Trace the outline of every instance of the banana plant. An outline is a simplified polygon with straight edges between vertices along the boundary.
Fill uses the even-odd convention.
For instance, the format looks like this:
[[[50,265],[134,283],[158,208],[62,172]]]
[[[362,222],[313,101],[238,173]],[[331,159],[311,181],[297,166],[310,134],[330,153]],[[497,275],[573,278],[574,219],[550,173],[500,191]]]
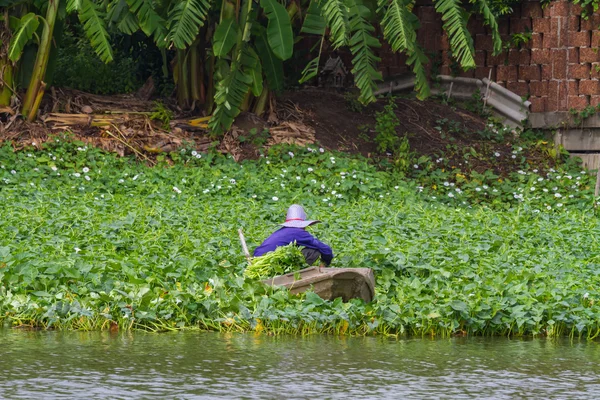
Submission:
[[[108,62],[112,60],[112,52],[109,39],[109,35],[106,29],[102,7],[92,0],[63,0],[27,1],[18,1],[8,0],[3,17],[5,24],[9,29],[9,33],[5,36],[10,36],[8,50],[5,54],[0,52],[0,64],[4,69],[4,78],[0,99],[0,105],[6,105],[16,90],[14,77],[19,66],[19,62],[26,46],[32,43],[38,45],[32,74],[21,107],[21,114],[31,121],[36,117],[46,86],[45,80],[48,62],[53,46],[54,30],[58,19],[62,19],[69,13],[76,12],[87,36],[96,52],[103,61]],[[7,88],[11,91],[7,95]]]

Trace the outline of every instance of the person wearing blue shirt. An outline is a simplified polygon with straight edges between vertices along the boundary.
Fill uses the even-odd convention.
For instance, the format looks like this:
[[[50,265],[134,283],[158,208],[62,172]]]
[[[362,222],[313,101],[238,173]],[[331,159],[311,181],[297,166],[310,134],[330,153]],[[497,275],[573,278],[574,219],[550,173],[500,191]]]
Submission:
[[[322,221],[315,220],[307,220],[307,216],[302,206],[295,204],[288,208],[285,223],[281,224],[282,227],[269,236],[260,246],[255,249],[254,256],[257,257],[274,250],[278,247],[288,245],[296,241],[296,245],[302,248],[302,252],[308,265],[311,265],[320,257],[322,264],[329,265],[333,258],[333,253],[330,247],[317,239],[304,229],[307,227]]]

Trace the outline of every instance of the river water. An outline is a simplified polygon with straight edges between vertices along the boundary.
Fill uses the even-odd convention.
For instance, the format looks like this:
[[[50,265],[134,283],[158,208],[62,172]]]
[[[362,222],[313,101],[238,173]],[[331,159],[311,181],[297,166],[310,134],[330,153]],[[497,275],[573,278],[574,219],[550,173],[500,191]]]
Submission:
[[[593,398],[600,395],[600,343],[564,340],[487,338],[418,339],[389,340],[382,338],[353,338],[321,336],[299,337],[275,337],[263,335],[203,333],[193,332],[161,334],[131,333],[29,332],[0,329],[0,398],[83,398],[87,399],[164,398],[258,398],[263,399],[454,398]]]

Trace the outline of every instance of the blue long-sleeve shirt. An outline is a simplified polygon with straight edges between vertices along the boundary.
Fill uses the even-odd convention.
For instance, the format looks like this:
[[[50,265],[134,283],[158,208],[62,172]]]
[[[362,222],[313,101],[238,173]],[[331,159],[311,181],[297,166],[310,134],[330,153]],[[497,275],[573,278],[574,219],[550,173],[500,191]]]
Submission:
[[[261,256],[268,252],[273,251],[278,247],[287,245],[295,241],[298,246],[318,250],[321,254],[322,261],[329,264],[333,258],[333,253],[331,248],[327,245],[319,241],[308,232],[302,228],[282,227],[269,236],[260,246],[255,249],[254,256]]]

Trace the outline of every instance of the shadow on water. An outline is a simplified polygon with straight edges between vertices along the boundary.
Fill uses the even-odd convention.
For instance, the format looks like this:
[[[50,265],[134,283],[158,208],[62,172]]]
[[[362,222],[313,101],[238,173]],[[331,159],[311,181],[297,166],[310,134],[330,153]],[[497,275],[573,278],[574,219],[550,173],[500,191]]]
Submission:
[[[49,396],[56,398],[201,398],[355,398],[444,397],[448,398],[595,397],[600,391],[600,376],[596,370],[600,357],[600,342],[537,339],[473,338],[388,340],[381,338],[357,338],[321,336],[299,337],[272,337],[264,335],[203,333],[189,332],[164,334],[88,332],[30,332],[0,329],[0,398],[37,398]]]

